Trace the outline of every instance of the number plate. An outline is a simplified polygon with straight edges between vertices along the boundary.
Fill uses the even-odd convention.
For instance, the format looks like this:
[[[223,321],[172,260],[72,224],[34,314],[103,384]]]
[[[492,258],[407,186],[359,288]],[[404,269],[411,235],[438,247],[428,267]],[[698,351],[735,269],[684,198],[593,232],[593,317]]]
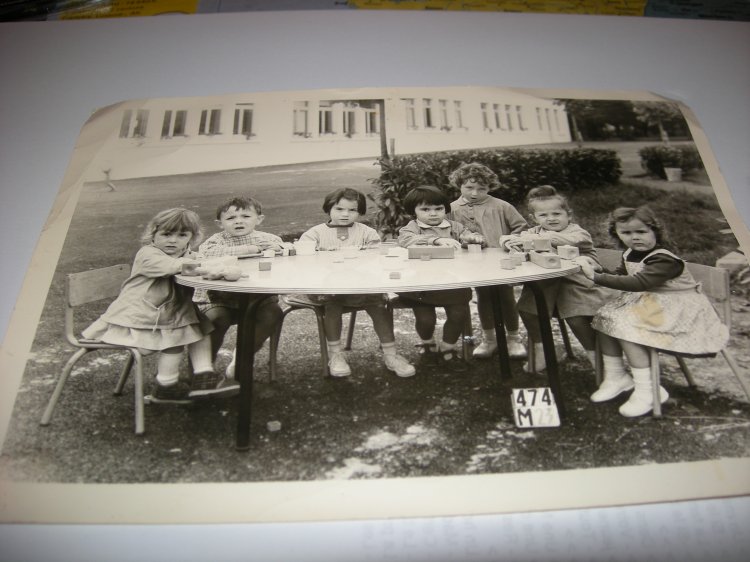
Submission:
[[[516,427],[522,428],[543,427],[560,427],[560,419],[553,393],[549,387],[540,387],[538,388],[520,388],[512,389],[512,407]]]

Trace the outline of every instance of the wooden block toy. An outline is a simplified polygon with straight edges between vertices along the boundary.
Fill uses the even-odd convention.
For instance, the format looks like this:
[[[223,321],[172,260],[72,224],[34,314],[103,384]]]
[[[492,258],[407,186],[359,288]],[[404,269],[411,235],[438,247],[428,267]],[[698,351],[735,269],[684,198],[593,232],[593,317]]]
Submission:
[[[534,249],[534,239],[530,238],[522,238],[522,247],[524,251],[529,251]]]
[[[272,263],[269,261],[260,261],[259,264],[259,271],[270,271],[272,268]]]
[[[511,270],[515,268],[516,267],[513,258],[509,257],[505,257],[500,259],[500,265],[502,269]]]
[[[511,253],[509,256],[511,260],[512,259],[515,267],[518,267],[522,265],[526,260],[526,256],[524,253],[519,252],[515,253]]]
[[[453,247],[443,246],[413,246],[408,248],[408,259],[419,259],[424,255],[428,255],[433,259],[452,259],[456,256]]]
[[[552,251],[551,239],[544,237],[540,237],[533,239],[533,250],[540,252]]]
[[[392,279],[400,279],[401,277],[401,276],[400,272],[396,271],[391,271],[389,274],[389,278]]]
[[[554,269],[561,267],[561,261],[558,255],[550,253],[543,253],[532,251],[529,254],[529,258],[531,262],[543,268]]]
[[[569,245],[561,245],[557,247],[557,253],[560,258],[572,260],[580,255],[579,249],[577,247]]]

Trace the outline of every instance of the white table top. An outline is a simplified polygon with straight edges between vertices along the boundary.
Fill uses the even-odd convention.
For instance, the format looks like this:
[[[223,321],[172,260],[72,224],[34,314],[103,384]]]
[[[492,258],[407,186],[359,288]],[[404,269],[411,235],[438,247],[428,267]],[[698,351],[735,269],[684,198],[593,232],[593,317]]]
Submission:
[[[191,287],[233,292],[287,294],[292,293],[337,294],[357,294],[435,290],[520,283],[570,275],[579,270],[579,266],[568,260],[561,260],[561,268],[549,269],[527,262],[511,270],[501,268],[500,258],[508,255],[500,249],[488,248],[479,253],[471,253],[464,249],[456,251],[454,259],[434,259],[427,261],[416,259],[401,259],[400,279],[390,278],[391,271],[383,268],[383,256],[378,249],[360,250],[355,257],[336,262],[344,252],[317,252],[313,255],[267,258],[271,263],[271,271],[259,271],[260,258],[240,259],[237,264],[248,276],[236,281],[208,280],[198,276],[176,275],[177,283]]]

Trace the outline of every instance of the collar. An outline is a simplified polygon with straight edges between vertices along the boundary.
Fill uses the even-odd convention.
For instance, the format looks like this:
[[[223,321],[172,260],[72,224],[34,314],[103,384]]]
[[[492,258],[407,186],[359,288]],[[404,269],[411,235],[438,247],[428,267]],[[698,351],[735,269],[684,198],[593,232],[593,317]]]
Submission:
[[[325,223],[327,227],[336,229],[341,228],[349,228],[353,227],[355,223],[353,222],[347,225],[333,225],[330,221]]]
[[[461,196],[457,201],[458,205],[463,206],[481,206],[489,202],[490,198],[490,197],[485,198],[483,201],[477,203],[473,203]]]
[[[432,226],[434,225],[429,225],[419,220],[414,219],[419,227],[428,229],[431,228],[441,228],[450,227],[450,223],[445,219],[438,225]]]

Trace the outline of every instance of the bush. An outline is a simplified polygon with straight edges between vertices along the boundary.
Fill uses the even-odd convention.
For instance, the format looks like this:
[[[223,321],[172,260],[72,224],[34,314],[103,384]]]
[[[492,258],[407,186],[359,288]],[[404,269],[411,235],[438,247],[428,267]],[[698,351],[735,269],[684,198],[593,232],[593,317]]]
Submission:
[[[641,165],[643,169],[653,175],[666,179],[664,168],[681,168],[683,175],[702,167],[702,163],[697,148],[691,145],[676,146],[658,145],[644,147],[638,152],[641,159]]]
[[[548,149],[502,149],[498,150],[482,150],[456,151],[397,156],[391,159],[381,158],[378,162],[381,167],[381,175],[372,181],[377,191],[369,196],[378,207],[375,219],[377,229],[386,236],[396,236],[400,227],[407,223],[411,217],[404,212],[402,201],[406,194],[413,188],[420,185],[433,185],[446,192],[450,200],[456,199],[460,193],[459,188],[450,184],[448,176],[463,163],[476,162],[486,165],[498,175],[501,187],[490,194],[516,205],[521,203],[530,188],[544,184],[550,184],[563,191],[574,191],[584,189],[592,189],[617,182],[621,174],[620,162],[614,150],[583,149],[564,150]]]

